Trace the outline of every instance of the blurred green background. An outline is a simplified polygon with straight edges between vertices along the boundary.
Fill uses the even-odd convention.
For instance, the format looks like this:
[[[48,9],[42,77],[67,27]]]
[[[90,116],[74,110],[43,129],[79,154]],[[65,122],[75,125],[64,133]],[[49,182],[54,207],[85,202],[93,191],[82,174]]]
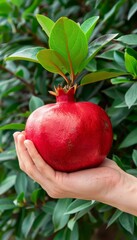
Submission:
[[[90,72],[96,72],[102,69],[111,69],[128,72],[128,75],[82,86],[78,89],[76,96],[76,101],[91,101],[98,104],[104,108],[108,114],[112,122],[114,134],[113,146],[109,155],[123,170],[137,177],[137,66],[137,20],[136,16],[137,8],[137,2],[133,0],[121,0],[117,1],[101,0],[82,1],[78,0],[9,0],[1,0],[0,3],[0,240],[7,240],[74,240],[137,240],[137,217],[128,214],[101,203],[94,203],[89,201],[70,199],[65,199],[57,200],[50,198],[42,188],[23,173],[19,168],[12,135],[17,130],[23,130],[25,125],[26,120],[30,113],[38,107],[44,104],[55,102],[55,98],[47,92],[53,90],[54,86],[62,81],[58,75],[50,73],[43,69],[40,64],[24,61],[5,61],[6,57],[22,48],[35,47],[48,47],[48,40],[37,21],[35,17],[37,13],[45,15],[55,21],[62,16],[67,16],[73,20],[81,23],[88,18],[94,16],[100,17],[97,25],[90,40],[91,42],[103,35],[114,33],[118,33],[118,37],[107,44],[96,56],[89,64],[85,71]],[[126,48],[128,54],[125,55]]]

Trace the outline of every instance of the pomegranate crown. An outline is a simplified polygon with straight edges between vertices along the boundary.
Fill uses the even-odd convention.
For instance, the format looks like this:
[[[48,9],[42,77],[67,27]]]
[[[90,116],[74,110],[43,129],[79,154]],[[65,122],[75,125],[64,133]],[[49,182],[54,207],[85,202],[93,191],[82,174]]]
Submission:
[[[70,88],[67,84],[63,89],[62,86],[59,85],[58,87],[54,87],[55,91],[49,91],[50,94],[55,96],[56,97],[56,101],[59,102],[67,101],[68,102],[72,102],[76,101],[74,99],[74,97],[77,87],[76,83],[75,85],[71,87]]]

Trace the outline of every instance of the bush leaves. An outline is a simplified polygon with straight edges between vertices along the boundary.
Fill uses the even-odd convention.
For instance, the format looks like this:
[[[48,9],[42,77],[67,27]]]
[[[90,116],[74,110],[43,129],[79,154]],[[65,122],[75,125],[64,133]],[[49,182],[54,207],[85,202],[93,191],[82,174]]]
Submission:
[[[43,47],[24,47],[20,49],[19,50],[12,54],[5,58],[7,59],[4,60],[24,60],[38,63],[38,60],[36,56],[39,51],[43,49]]]
[[[88,41],[89,39],[90,38],[92,33],[99,18],[99,16],[95,16],[90,18],[89,18],[82,23],[81,28],[84,32],[87,38]]]
[[[137,83],[136,82],[133,84],[132,85],[128,90],[125,95],[125,101],[127,105],[129,108],[136,102],[137,98]]]
[[[90,73],[84,76],[83,79],[82,79],[80,84],[83,85],[99,81],[112,78],[123,75],[124,74],[126,73],[113,71],[111,70],[112,71],[107,71],[103,70],[105,71],[101,71]]]

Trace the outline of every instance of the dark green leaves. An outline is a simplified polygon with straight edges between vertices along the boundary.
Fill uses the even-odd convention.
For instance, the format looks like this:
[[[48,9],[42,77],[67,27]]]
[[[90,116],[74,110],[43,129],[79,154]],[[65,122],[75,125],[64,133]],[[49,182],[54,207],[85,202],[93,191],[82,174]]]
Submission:
[[[25,238],[28,236],[29,232],[30,231],[32,226],[34,222],[36,217],[34,212],[30,212],[26,217],[23,222],[22,225],[22,233],[24,234]]]
[[[3,211],[15,208],[15,206],[12,200],[7,198],[0,198],[0,212],[4,212]]]
[[[36,56],[39,51],[43,49],[43,47],[24,47],[26,48],[22,47],[24,48],[20,49],[14,53],[7,57],[6,56],[6,60],[25,60],[38,63],[38,61]]]
[[[90,83],[99,81],[103,80],[108,79],[119,76],[125,74],[122,72],[111,71],[107,71],[103,70],[105,71],[101,71],[90,73],[86,75],[85,75],[81,81],[81,85],[89,84]]]
[[[135,233],[134,232],[134,216],[127,213],[122,213],[122,215],[120,215],[119,219],[120,223],[124,229],[130,233],[131,234]]]
[[[129,108],[136,102],[137,98],[137,82],[135,82],[128,90],[125,95],[125,101],[127,105]]]
[[[135,149],[134,148],[132,155],[133,160],[136,167],[137,167],[137,150]]]
[[[13,175],[9,176],[1,182],[0,189],[0,195],[1,195],[11,188],[15,183],[16,179],[16,175]]]
[[[38,108],[44,105],[44,104],[43,100],[38,97],[34,96],[32,96],[29,102],[29,110],[32,112]]]
[[[118,38],[117,40],[125,44],[130,45],[135,45],[136,47],[137,43],[137,34],[127,34],[129,35],[125,35]]]
[[[87,55],[88,51],[88,45],[86,37],[84,33],[81,29],[80,26],[73,21],[65,17],[61,17],[55,24],[51,32],[49,40],[49,44],[50,48],[54,50],[60,54],[65,60],[67,63],[68,68],[68,72],[73,76],[75,74],[79,72],[80,67]]]
[[[70,215],[66,215],[63,213],[65,213],[67,208],[70,204],[72,200],[73,199],[59,199],[55,207],[53,214],[53,222],[55,230],[56,231],[63,228],[66,224],[68,222],[69,216]]]
[[[88,52],[88,56],[86,62],[87,65],[88,63],[88,62],[92,60],[101,49],[108,43],[118,35],[119,34],[108,34],[104,35],[98,38],[92,42],[90,43]]]
[[[134,129],[128,134],[120,145],[120,148],[125,148],[131,146],[135,144],[137,144],[137,128]]]
[[[107,225],[107,228],[113,224],[120,216],[122,213],[123,212],[117,209],[110,219]]]
[[[128,13],[128,20],[130,20],[133,15],[137,12],[137,2],[133,4],[130,9]]]
[[[71,203],[68,207],[65,213],[66,214],[73,214],[88,208],[91,207],[94,203],[95,205],[95,201],[91,201],[85,200],[77,199]]]
[[[123,228],[131,234],[135,233],[134,232],[134,216],[131,215],[127,213],[124,213],[118,210],[117,209],[109,221],[107,227],[108,227],[113,224],[116,220],[117,219],[119,219],[119,221]]]

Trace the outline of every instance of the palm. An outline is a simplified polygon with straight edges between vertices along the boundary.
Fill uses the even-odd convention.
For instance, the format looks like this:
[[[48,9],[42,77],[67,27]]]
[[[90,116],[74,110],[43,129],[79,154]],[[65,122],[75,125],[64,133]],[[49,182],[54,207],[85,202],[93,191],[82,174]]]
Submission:
[[[64,191],[63,192],[63,196],[68,197],[80,198],[87,199],[91,199],[91,195],[92,195],[94,200],[94,195],[97,198],[98,195],[102,193],[102,195],[109,191],[109,189],[114,187],[114,185],[118,184],[120,180],[121,175],[123,171],[118,167],[116,163],[111,160],[107,159],[105,159],[105,160],[99,167],[80,171],[66,174],[67,173],[56,172],[55,177],[56,175],[56,182],[63,187]]]

